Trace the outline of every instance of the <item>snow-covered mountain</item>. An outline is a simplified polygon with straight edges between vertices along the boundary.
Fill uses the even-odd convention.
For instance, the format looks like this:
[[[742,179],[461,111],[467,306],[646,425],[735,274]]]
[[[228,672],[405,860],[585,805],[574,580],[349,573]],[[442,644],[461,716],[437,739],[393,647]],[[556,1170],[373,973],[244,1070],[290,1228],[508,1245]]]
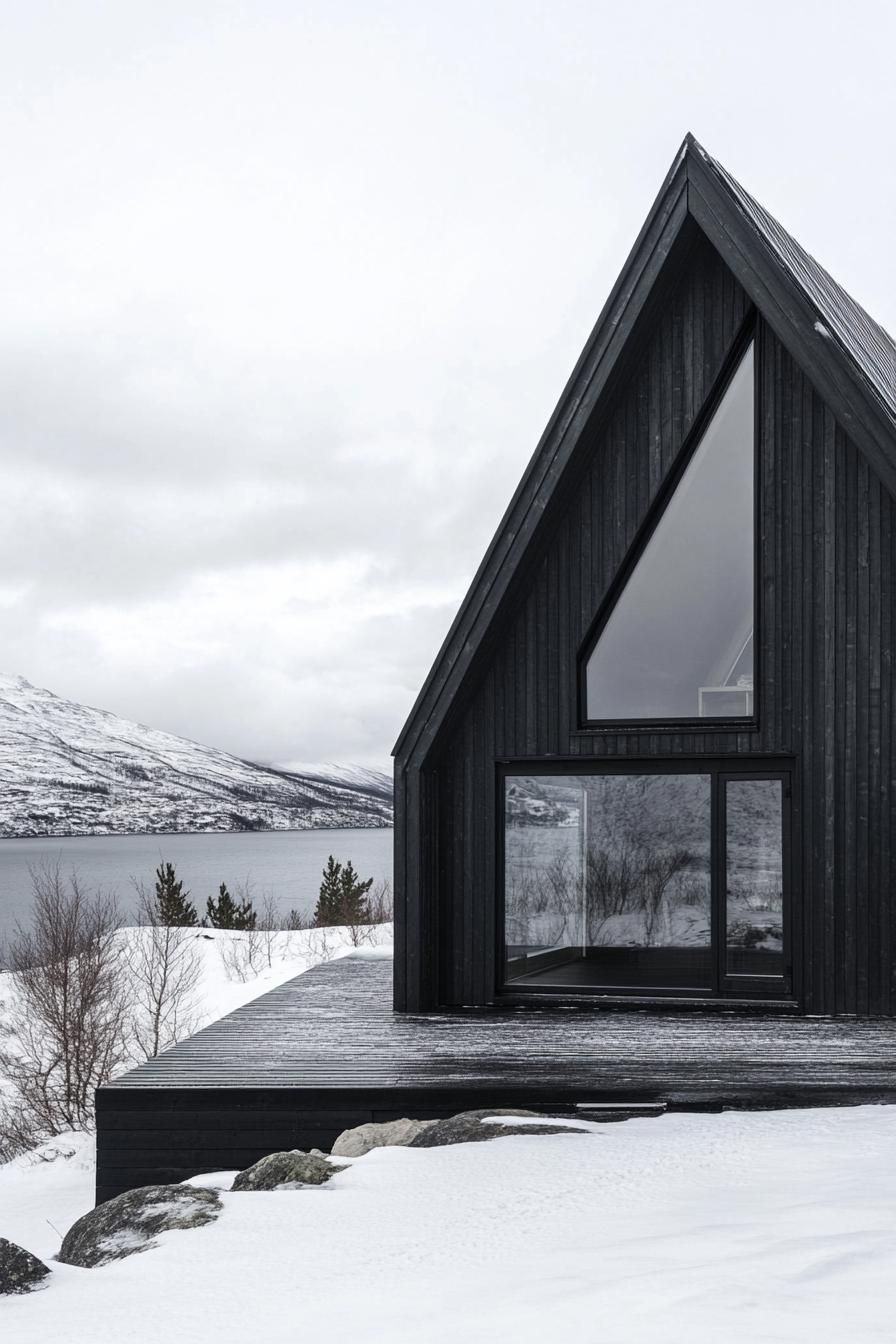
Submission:
[[[298,771],[256,763],[63,699],[20,678],[0,675],[0,837],[56,835],[185,832],[346,827],[387,827],[392,825],[392,784],[387,774],[357,767],[309,766]]]

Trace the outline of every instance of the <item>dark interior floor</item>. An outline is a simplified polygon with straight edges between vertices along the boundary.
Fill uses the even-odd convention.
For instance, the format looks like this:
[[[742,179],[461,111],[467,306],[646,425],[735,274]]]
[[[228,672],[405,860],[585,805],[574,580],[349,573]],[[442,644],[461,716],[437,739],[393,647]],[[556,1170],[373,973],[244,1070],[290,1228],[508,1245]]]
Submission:
[[[585,960],[578,960],[561,966],[534,971],[508,979],[508,989],[521,990],[530,987],[546,987],[578,989],[604,988],[614,990],[631,988],[631,978],[613,974],[605,968],[595,967]],[[663,992],[671,989],[700,995],[708,992],[708,986],[702,986],[686,978],[671,984],[669,976],[665,981],[655,984],[646,981],[638,987],[638,992]]]
[[[639,992],[655,990],[659,992],[671,990],[698,995],[707,993],[711,984],[709,956],[705,956],[703,966],[665,964],[660,972],[652,977],[647,966],[636,973],[627,960],[594,956],[584,957],[580,955],[560,963],[530,970],[522,974],[513,973],[512,964],[508,971],[508,989],[519,990],[529,987],[549,987],[577,989],[630,989],[634,983],[639,986]]]
[[[637,995],[654,992],[708,998],[711,992],[713,952],[708,946],[695,948],[591,948],[584,954],[579,950],[562,950],[512,957],[507,962],[507,989],[516,991],[532,988],[602,989],[612,991],[630,991],[637,986]],[[742,976],[760,976],[769,981],[769,999],[785,999],[782,956],[738,950],[735,966],[729,961],[729,970]],[[776,990],[775,981],[780,979],[780,988]]]
[[[394,1014],[391,1005],[391,960],[355,956],[320,966],[268,993],[97,1093],[98,1197],[158,1180],[180,1180],[199,1171],[238,1168],[278,1148],[328,1148],[342,1128],[372,1120],[445,1115],[476,1106],[519,1105],[549,1110],[593,1102],[663,1102],[673,1109],[896,1102],[896,1022],[890,1020],[818,1019],[775,1013],[745,1015],[714,1007],[692,1011],[670,1009],[465,1011],[421,1016]]]

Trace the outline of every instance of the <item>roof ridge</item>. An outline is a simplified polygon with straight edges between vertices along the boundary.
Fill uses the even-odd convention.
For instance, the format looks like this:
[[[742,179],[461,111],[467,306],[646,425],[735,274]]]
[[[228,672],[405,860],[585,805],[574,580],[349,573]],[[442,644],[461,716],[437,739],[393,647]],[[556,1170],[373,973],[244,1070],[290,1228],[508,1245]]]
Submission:
[[[749,223],[771,250],[777,262],[797,281],[818,315],[820,334],[834,337],[856,365],[871,390],[886,408],[891,418],[896,419],[896,341],[890,334],[772,214],[734,178],[732,174],[697,141],[692,138],[694,149],[722,182]]]

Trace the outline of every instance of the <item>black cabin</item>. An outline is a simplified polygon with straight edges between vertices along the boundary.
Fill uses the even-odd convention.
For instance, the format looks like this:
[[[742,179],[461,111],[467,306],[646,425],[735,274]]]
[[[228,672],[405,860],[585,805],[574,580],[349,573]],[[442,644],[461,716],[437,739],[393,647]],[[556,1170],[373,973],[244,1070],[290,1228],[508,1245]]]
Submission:
[[[893,866],[896,861],[896,684],[892,662],[896,608],[896,343],[690,135],[675,161],[472,584],[395,749],[396,1010],[410,1012],[470,1006],[663,1003],[789,1006],[808,1014],[892,1015],[894,1008]]]
[[[831,1104],[895,1100],[891,1022],[800,1020],[801,1014],[892,1016],[896,685],[892,663],[896,604],[896,345],[693,139],[686,139],[458,615],[396,748],[396,942],[393,981],[388,961],[342,960],[307,971],[97,1092],[97,1195],[247,1164],[276,1149],[329,1147],[343,1128],[366,1122],[512,1105],[609,1119],[678,1107]]]

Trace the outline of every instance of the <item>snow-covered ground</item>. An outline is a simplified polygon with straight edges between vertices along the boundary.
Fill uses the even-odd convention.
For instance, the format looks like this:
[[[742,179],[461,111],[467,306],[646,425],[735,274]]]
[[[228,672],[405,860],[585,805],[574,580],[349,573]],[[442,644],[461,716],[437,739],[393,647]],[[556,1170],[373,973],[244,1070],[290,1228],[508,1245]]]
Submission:
[[[354,938],[348,929],[334,928],[246,933],[200,927],[187,932],[188,944],[200,966],[195,988],[190,995],[189,1019],[195,1032],[315,965],[351,954],[391,954],[393,925],[385,924],[355,931]],[[0,1037],[16,993],[12,975],[0,970]],[[149,928],[122,928],[116,935],[124,942],[133,961],[137,941],[151,937]],[[144,1059],[135,1045],[127,1069]],[[7,1084],[0,1073],[0,1093]]]
[[[54,1267],[47,1287],[24,1298],[0,1299],[0,1340],[18,1344],[156,1344],[161,1337],[175,1344],[336,1343],[423,1344],[573,1338],[596,1344],[672,1344],[699,1339],[748,1344],[892,1341],[896,1332],[896,1107],[865,1107],[834,1110],[681,1115],[585,1127],[586,1134],[516,1136],[443,1149],[375,1149],[321,1188],[225,1195],[220,1220],[200,1229],[164,1234],[155,1248],[100,1269],[82,1270],[52,1262],[64,1232],[93,1202],[93,1146],[89,1136],[64,1136],[0,1168],[0,1233],[40,1256]],[[219,1016],[319,960],[351,949],[347,934],[330,932],[326,947],[311,932],[286,935],[270,965],[245,982],[228,979],[220,945],[237,934],[201,937],[203,1021]],[[231,1176],[218,1174],[207,1182],[228,1189]]]
[[[355,937],[361,940],[358,947],[354,944],[349,930],[338,928],[246,933],[206,928],[196,928],[192,944],[202,966],[196,992],[195,1030],[200,1029],[301,973],[322,962],[352,954],[392,951],[393,927],[391,923],[357,931]],[[129,939],[147,936],[147,929],[132,928],[122,932]]]
[[[574,1339],[612,1344],[675,1344],[696,1339],[748,1344],[893,1341],[896,1291],[896,1108],[675,1116],[590,1127],[589,1135],[520,1136],[442,1149],[380,1149],[362,1157],[320,1189],[226,1195],[219,1222],[200,1229],[165,1234],[156,1248],[98,1270],[57,1265],[45,1290],[0,1304],[0,1337],[21,1344],[154,1344],[158,1341],[285,1344],[297,1341],[407,1344]],[[48,1256],[72,1218],[90,1205],[91,1174],[82,1149],[69,1159],[0,1171],[0,1232]]]
[[[182,1006],[181,1019],[189,1024],[189,1035],[317,964],[353,953],[371,955],[392,954],[393,925],[385,924],[355,931],[354,938],[363,940],[357,947],[349,929],[334,928],[246,933],[200,927],[186,932],[187,944],[198,965],[198,978]],[[16,992],[12,974],[0,971],[0,1039],[8,1049],[15,1049],[15,1039],[8,1036],[14,1016]],[[126,959],[136,964],[138,943],[152,936],[147,928],[130,927],[120,929],[116,935],[125,944]],[[118,1074],[145,1061],[135,1032],[130,1040],[129,1054]],[[133,1027],[143,1027],[143,1038],[147,1039],[147,1021],[138,1004],[139,991],[135,986]],[[0,1069],[0,1099],[9,1093],[11,1085]],[[3,1198],[0,1192],[0,1236],[3,1236]],[[0,1190],[8,1167],[0,1166]],[[77,1144],[79,1153],[83,1147],[79,1137]]]

